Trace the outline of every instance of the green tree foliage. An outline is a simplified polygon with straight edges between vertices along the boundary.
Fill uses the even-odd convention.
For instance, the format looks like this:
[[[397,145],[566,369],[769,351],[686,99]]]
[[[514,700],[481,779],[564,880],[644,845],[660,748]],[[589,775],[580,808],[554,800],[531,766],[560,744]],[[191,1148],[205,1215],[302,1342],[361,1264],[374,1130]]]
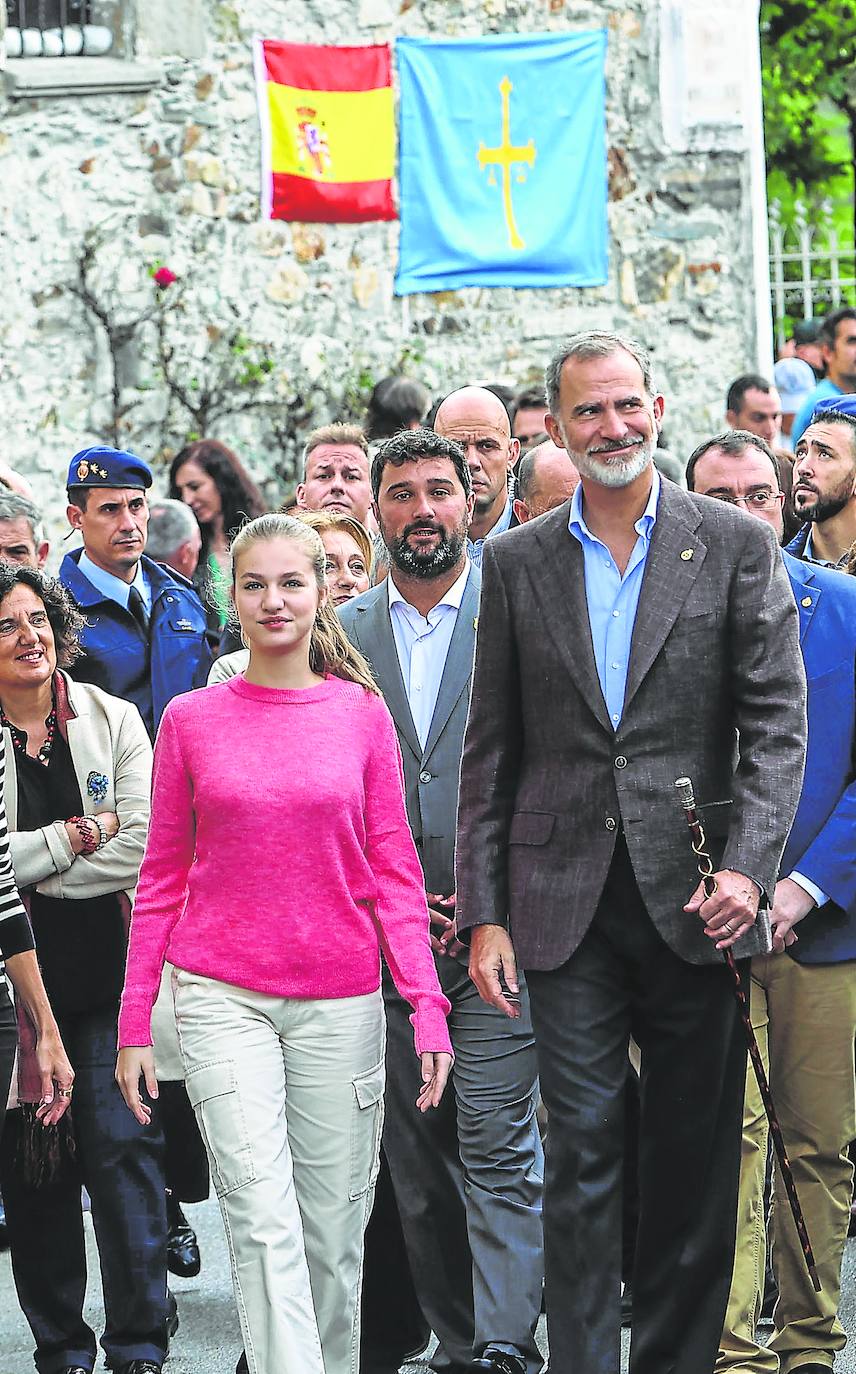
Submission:
[[[856,0],[762,0],[760,13],[763,63],[765,126],[768,168],[777,183],[783,180],[813,201],[825,196],[848,201],[852,217],[854,153],[856,149]]]

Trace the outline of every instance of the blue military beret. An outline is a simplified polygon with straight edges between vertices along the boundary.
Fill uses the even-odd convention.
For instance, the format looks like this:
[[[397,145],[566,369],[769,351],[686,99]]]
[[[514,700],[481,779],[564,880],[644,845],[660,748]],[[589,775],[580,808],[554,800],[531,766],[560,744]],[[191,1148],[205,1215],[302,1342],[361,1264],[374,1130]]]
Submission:
[[[845,394],[840,396],[831,396],[818,401],[815,406],[812,415],[811,423],[821,419],[825,414],[840,415],[856,423],[856,394]]]
[[[101,446],[93,446],[80,451],[70,461],[66,488],[78,487],[91,488],[124,488],[147,489],[152,485],[153,475],[149,466],[143,460],[129,452]]]

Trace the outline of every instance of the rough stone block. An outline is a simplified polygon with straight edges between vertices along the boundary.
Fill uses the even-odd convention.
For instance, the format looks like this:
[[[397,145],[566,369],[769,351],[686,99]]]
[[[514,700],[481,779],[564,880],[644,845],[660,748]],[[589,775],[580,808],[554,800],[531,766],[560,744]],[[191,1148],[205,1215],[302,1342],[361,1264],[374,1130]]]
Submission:
[[[137,51],[156,58],[175,56],[193,60],[200,59],[205,55],[206,41],[204,6],[203,0],[146,0],[137,7]]]

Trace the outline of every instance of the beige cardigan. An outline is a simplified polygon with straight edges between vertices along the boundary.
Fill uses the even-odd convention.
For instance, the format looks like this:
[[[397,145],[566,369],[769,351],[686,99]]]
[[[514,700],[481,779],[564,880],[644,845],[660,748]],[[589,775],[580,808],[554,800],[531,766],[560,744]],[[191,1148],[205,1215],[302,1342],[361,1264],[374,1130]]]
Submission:
[[[249,650],[241,649],[222,656],[214,661],[207,680],[209,686],[224,681],[245,671],[249,664]]]
[[[92,686],[75,682],[63,674],[74,717],[67,721],[67,738],[85,814],[114,811],[120,820],[120,831],[100,850],[91,855],[73,853],[62,819],[35,831],[16,832],[18,799],[16,757],[9,731],[4,729],[7,762],[4,791],[12,861],[18,887],[35,886],[40,893],[53,898],[85,899],[124,890],[132,900],[144,852],[150,811],[152,748],[137,707]],[[106,795],[96,802],[89,777],[95,772],[106,778]]]

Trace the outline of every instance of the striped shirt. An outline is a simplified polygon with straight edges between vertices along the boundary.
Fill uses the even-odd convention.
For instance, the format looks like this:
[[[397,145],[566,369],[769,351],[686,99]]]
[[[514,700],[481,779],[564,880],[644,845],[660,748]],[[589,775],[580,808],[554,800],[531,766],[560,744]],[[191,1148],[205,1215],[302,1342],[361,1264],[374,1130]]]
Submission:
[[[5,775],[5,745],[3,733],[0,731],[0,958],[7,958],[34,948],[34,941],[29,919],[19,896],[11,859],[5,807],[3,800]]]

